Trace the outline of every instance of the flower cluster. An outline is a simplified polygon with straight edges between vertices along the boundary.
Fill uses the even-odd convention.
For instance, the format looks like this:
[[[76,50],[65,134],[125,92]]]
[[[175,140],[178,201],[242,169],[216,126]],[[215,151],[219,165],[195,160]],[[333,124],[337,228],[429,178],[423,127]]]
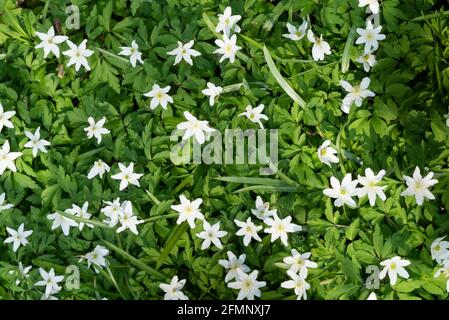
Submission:
[[[244,249],[252,250],[251,244],[261,242],[289,250],[288,256],[281,254],[282,263],[276,263],[289,277],[279,285],[284,289],[293,290],[298,300],[307,298],[312,282],[308,274],[318,271],[318,264],[310,259],[316,259],[314,248],[289,247],[292,235],[309,229],[292,222],[293,217],[277,210],[282,206],[272,206],[258,195],[249,215],[242,211],[237,212],[238,219],[233,219],[235,226],[216,221],[200,208],[203,204],[203,198],[188,199],[185,194],[179,194],[179,203],[172,199],[167,201],[176,218],[176,225],[189,226],[195,247],[211,252],[225,249],[227,259],[214,260],[225,270],[224,280],[228,288],[238,290],[237,299],[253,299],[262,297],[262,288],[267,286],[267,281],[260,281],[260,271],[253,268],[246,254],[235,250],[228,251],[229,239],[234,236],[241,237]],[[138,201],[125,200],[147,181],[142,168],[137,162],[117,162],[96,158],[81,177],[98,183],[111,180],[121,197],[105,194],[103,202],[94,203],[89,199],[65,202],[63,211],[42,212],[51,229],[62,233],[65,237],[83,232],[100,232],[96,226],[114,231],[115,236],[125,231],[138,236],[140,226],[153,218],[143,220]],[[337,138],[335,143],[320,134],[324,141],[315,151],[324,171],[329,172],[329,187],[317,192],[333,199],[334,206],[356,208],[367,202],[371,207],[385,205],[390,183],[401,184],[388,177],[392,171],[361,165],[365,174],[355,176],[343,168],[343,154]],[[50,129],[41,126],[15,134],[27,141],[5,140],[0,148],[0,176],[8,171],[17,172],[16,163],[20,170],[19,158],[28,154],[31,161],[45,160],[44,155],[52,151],[50,142],[44,139],[51,135]],[[369,16],[364,23],[364,27],[353,30],[358,34],[355,44],[360,46],[355,62],[360,63],[366,74],[377,64],[376,55],[380,41],[386,39],[379,21],[380,3],[376,0],[359,0],[359,7],[365,7]],[[87,48],[87,39],[82,40],[78,46],[66,36],[56,34],[52,26],[46,33],[39,32],[35,34],[40,41],[34,48],[43,50],[43,58],[47,59],[52,54],[59,59],[62,46],[68,47],[61,55],[68,57],[67,67],[74,65],[77,73],[83,66],[85,71],[90,71],[89,58],[96,52]],[[226,7],[223,13],[218,15],[214,41],[219,63],[233,64],[244,55],[238,41],[240,15],[233,15],[231,7]],[[295,42],[303,49],[299,41],[308,41],[311,63],[320,65],[332,52],[330,44],[324,40],[319,25],[311,25],[311,20],[307,16],[298,27],[291,23],[285,24],[288,31],[283,37]],[[204,59],[205,52],[200,52],[201,45],[187,38],[160,53],[172,68],[189,68]],[[427,167],[424,175],[417,165],[411,176],[403,176],[406,187],[399,195],[407,197],[412,196],[419,207],[427,200],[436,199],[430,190],[438,181]],[[353,82],[338,78],[335,83],[339,83],[346,93],[339,106],[343,113],[350,114],[353,106],[361,107],[366,99],[375,97],[376,93],[370,89],[371,80],[368,74]],[[208,121],[194,115],[196,110],[183,111],[184,121],[174,123],[170,128],[182,131],[184,141],[193,139],[203,145],[216,130]],[[149,86],[137,94],[149,99],[148,107],[151,112],[163,111],[169,113],[171,106],[178,103],[172,89],[177,83],[155,83],[152,78]],[[89,115],[80,130],[87,137],[89,144],[99,148],[111,141],[111,134],[115,129],[105,116],[95,118]],[[12,254],[19,256],[22,250],[38,237],[37,229],[32,231],[30,223],[6,226],[7,237],[3,242],[12,248]],[[396,255],[380,262],[379,281],[388,277],[391,286],[395,286],[399,278],[409,279],[407,268],[412,262]],[[56,295],[62,290],[63,275],[57,275],[55,269],[39,267],[40,280],[32,283],[43,290],[42,299],[57,299]],[[97,273],[109,271],[109,249],[97,244],[77,256]],[[434,277],[444,276],[447,280],[447,289],[449,293],[449,242],[440,237],[431,244],[431,257],[439,265]],[[245,117],[251,125],[263,129],[269,119],[264,110],[270,112],[271,105],[245,103],[245,110],[240,110],[237,117]],[[136,69],[145,63],[145,52],[140,52],[138,40],[132,40],[128,47],[117,45],[121,51],[110,54]],[[164,299],[188,300],[185,290],[186,280],[172,274],[170,283],[159,283],[159,289],[164,292]],[[206,87],[199,88],[212,108],[222,95],[229,92],[226,87],[207,81]],[[0,104],[0,132],[6,128],[13,129],[17,113]],[[16,286],[29,279],[33,266],[26,266],[18,262]],[[0,196],[0,213],[14,208],[3,192]],[[333,170],[340,165],[342,173],[338,174]],[[368,299],[377,299],[373,291]],[[209,117],[213,125],[216,119]],[[154,201],[162,208],[163,204]],[[263,241],[262,233],[267,235]]]

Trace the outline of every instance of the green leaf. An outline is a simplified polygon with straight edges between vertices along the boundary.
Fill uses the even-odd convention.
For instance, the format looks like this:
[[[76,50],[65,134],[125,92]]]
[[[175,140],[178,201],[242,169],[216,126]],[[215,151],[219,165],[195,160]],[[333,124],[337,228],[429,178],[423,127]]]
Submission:
[[[342,73],[346,73],[349,69],[350,61],[350,53],[351,47],[355,38],[356,33],[355,28],[351,28],[343,51],[341,67]]]
[[[395,290],[399,292],[408,293],[414,291],[414,290],[419,288],[422,286],[422,282],[417,280],[411,280],[407,281],[403,281],[396,285]]]
[[[152,268],[143,262],[136,258],[132,256],[128,253],[122,249],[105,240],[101,241],[109,248],[117,253],[121,255],[133,265],[150,275],[154,277],[155,279],[165,281],[169,280],[169,278],[163,274],[156,270]]]
[[[296,103],[303,108],[305,108],[306,104],[304,100],[294,91],[288,83],[282,76],[274,63],[270,53],[266,47],[264,45],[263,49],[265,60],[268,66],[271,73],[276,80],[282,88]]]
[[[175,228],[173,230],[166,242],[164,247],[157,261],[156,269],[159,269],[166,261],[170,253],[178,242],[178,241],[186,231],[188,229],[189,225],[189,224],[185,222],[179,225],[177,224]]]

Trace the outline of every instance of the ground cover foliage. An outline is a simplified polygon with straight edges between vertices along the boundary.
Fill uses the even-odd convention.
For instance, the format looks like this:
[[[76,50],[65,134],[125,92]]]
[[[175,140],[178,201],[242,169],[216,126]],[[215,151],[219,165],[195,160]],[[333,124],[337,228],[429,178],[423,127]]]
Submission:
[[[435,240],[449,234],[449,153],[447,115],[449,104],[449,6],[446,0],[383,0],[373,23],[381,26],[385,38],[374,53],[377,61],[368,72],[357,59],[364,54],[364,44],[357,44],[357,28],[365,29],[370,13],[355,0],[264,1],[260,0],[214,1],[210,0],[22,1],[0,0],[0,101],[4,109],[0,141],[5,155],[5,145],[22,154],[14,159],[15,171],[1,157],[0,193],[5,193],[0,214],[0,298],[5,299],[161,299],[170,297],[160,285],[169,283],[175,275],[186,283],[174,286],[178,298],[201,299],[236,299],[242,291],[228,285],[238,279],[224,281],[230,270],[223,267],[229,251],[238,256],[245,254],[246,275],[257,270],[257,281],[265,282],[257,299],[295,299],[299,297],[311,299],[365,299],[374,291],[378,299],[448,299],[449,262],[435,251]],[[185,118],[186,111],[218,130],[260,127],[242,115],[247,106],[265,105],[263,127],[278,130],[279,144],[278,172],[271,176],[260,176],[260,165],[202,164],[175,165],[170,159],[170,135]],[[381,184],[386,200],[378,198],[372,206],[367,197],[353,196],[357,206],[339,205],[322,191],[331,188],[331,176],[340,181],[348,174],[365,176],[368,167],[376,174],[385,169]],[[36,32],[46,33],[53,25],[56,35],[64,35],[77,46],[87,38],[88,68],[69,66],[68,42],[61,43],[59,58],[52,53],[45,57]],[[226,232],[217,245],[202,249],[204,239],[198,236],[206,227],[199,218],[192,229],[187,221],[178,224],[180,195],[190,200],[203,199],[200,208],[204,220]],[[235,62],[220,57],[215,40],[224,36],[215,30],[219,17],[230,6],[234,15],[240,15]],[[289,217],[302,231],[289,233],[287,244],[263,231],[270,226],[253,214],[258,196],[282,219]],[[285,282],[293,278],[285,260],[294,249],[301,253],[310,252],[309,260],[315,263],[301,280],[309,284],[292,290]],[[331,53],[316,61],[307,34],[297,41],[287,38],[287,22],[298,28],[303,22],[330,45]],[[104,210],[106,202],[118,199],[141,223],[120,231],[120,224],[111,227]],[[423,177],[432,172],[438,182],[428,187],[435,199],[400,195],[409,187],[404,176],[412,177],[417,167]],[[340,80],[356,85],[366,77],[370,79],[369,90],[376,95],[365,98],[359,107],[351,101],[348,114],[343,106],[346,92]],[[400,276],[395,283],[376,277],[375,267],[396,256],[406,260],[408,277]],[[246,221],[249,216],[258,227],[260,239],[245,245],[235,220]],[[168,89],[173,102],[152,108],[148,92],[157,84]],[[175,64],[176,57],[167,53],[192,40],[199,55]],[[139,185],[130,183],[123,189],[115,176],[133,162]],[[17,248],[5,241],[21,224],[33,233]],[[338,162],[324,163],[318,150],[327,139],[336,151]],[[98,121],[104,117],[105,134],[88,139],[89,116]],[[50,144],[34,155],[25,132],[36,133]],[[136,41],[142,59],[133,66],[121,50]],[[79,7],[80,28],[69,28],[66,23],[70,4]],[[203,91],[209,82],[224,88],[212,105]],[[56,213],[74,223],[67,234],[47,216]],[[111,170],[88,179],[89,172],[100,158]],[[55,285],[38,284],[50,270],[65,278]],[[97,256],[85,256],[99,246],[107,251],[105,264],[95,265]],[[87,201],[89,216],[63,214],[75,204],[81,208]],[[4,120],[7,111],[15,111],[8,126]],[[79,288],[71,279],[79,270]],[[446,265],[445,271],[435,278],[435,273]],[[441,251],[447,250],[443,239]]]

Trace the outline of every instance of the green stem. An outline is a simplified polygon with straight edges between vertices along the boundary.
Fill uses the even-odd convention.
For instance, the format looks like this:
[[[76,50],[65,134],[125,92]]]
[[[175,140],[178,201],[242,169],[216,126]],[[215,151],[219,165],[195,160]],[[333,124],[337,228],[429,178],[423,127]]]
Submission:
[[[146,192],[150,198],[155,204],[156,205],[160,205],[160,201],[148,190],[146,190]]]
[[[171,214],[161,215],[159,216],[148,218],[144,220],[143,219],[143,223],[152,222],[159,221],[157,220],[164,219],[176,218],[180,215],[177,213],[173,213]]]
[[[147,264],[132,256],[128,253],[122,249],[109,242],[105,240],[102,240],[103,243],[112,250],[121,255],[125,258],[132,264],[148,274],[149,274],[157,279],[162,281],[167,280],[168,277],[158,271],[147,265]]]
[[[103,222],[96,220],[83,218],[69,214],[59,210],[56,210],[56,212],[67,218],[75,221],[93,225],[104,228],[110,229],[109,225]]]
[[[236,83],[238,84],[229,85],[222,88],[222,92],[225,93],[236,91],[240,90],[241,87],[245,85],[242,83]]]
[[[96,50],[105,55],[107,55],[115,58],[123,62],[124,62],[128,63],[129,61],[128,60],[113,53],[107,51],[101,48],[96,48]]]
[[[314,68],[298,73],[289,78],[292,79],[302,75],[306,74],[310,72],[316,71],[324,68],[330,66],[340,63],[340,61],[335,61],[330,63]]]

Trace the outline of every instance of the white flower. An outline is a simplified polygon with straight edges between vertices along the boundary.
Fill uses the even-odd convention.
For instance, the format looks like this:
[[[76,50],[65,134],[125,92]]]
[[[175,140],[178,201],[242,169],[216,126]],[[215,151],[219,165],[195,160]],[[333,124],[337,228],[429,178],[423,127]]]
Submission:
[[[303,21],[303,23],[297,28],[291,24],[289,23],[287,23],[287,27],[289,34],[283,34],[283,36],[290,39],[294,41],[298,41],[302,39],[303,39],[306,34],[308,26],[308,25],[307,21]]]
[[[368,300],[377,300],[377,296],[376,296],[375,292],[371,292],[367,299]]]
[[[120,198],[116,198],[113,202],[107,201],[103,201],[108,205],[100,210],[105,216],[109,218],[109,219],[103,221],[106,223],[111,227],[114,227],[119,221],[119,219],[122,214],[122,206],[120,202]]]
[[[346,96],[344,98],[341,106],[341,110],[346,113],[349,113],[350,108],[353,103],[359,107],[362,105],[363,99],[370,97],[374,97],[375,93],[367,89],[370,84],[370,78],[366,77],[362,79],[361,84],[353,86],[346,81],[341,79],[340,84],[347,92]]]
[[[365,177],[358,175],[358,182],[363,186],[358,189],[358,197],[362,198],[367,195],[371,206],[375,206],[376,197],[378,197],[383,201],[387,200],[383,190],[387,187],[378,185],[381,181],[386,172],[383,170],[379,171],[377,175],[374,175],[373,171],[369,167],[365,171]]]
[[[431,246],[431,253],[432,259],[436,261],[440,264],[445,260],[449,259],[449,242],[447,241],[443,241],[443,240],[446,236],[435,239],[432,243]]]
[[[246,258],[245,254],[240,255],[238,258],[230,251],[227,252],[228,260],[221,259],[219,260],[219,264],[229,271],[227,272],[225,278],[225,282],[227,282],[233,279],[238,279],[238,272],[240,271],[244,273],[246,273],[250,271],[249,267],[244,264]]]
[[[363,7],[368,5],[369,7],[369,8],[373,14],[378,14],[379,12],[379,4],[378,0],[359,0],[359,7]]]
[[[45,286],[45,292],[44,296],[47,298],[52,294],[59,292],[62,288],[57,284],[60,282],[64,279],[64,276],[56,276],[53,268],[47,273],[44,269],[40,268],[39,267],[39,271],[41,276],[43,280],[39,281],[34,284],[37,286]]]
[[[15,111],[7,111],[5,112],[3,107],[1,103],[0,104],[0,132],[2,131],[3,127],[14,128],[13,124],[12,123],[9,119],[13,117],[16,113]]]
[[[231,33],[232,28],[234,32],[239,33],[241,30],[237,23],[241,18],[241,16],[239,15],[232,15],[232,10],[230,6],[226,7],[223,14],[218,14],[218,20],[219,20],[215,30],[217,32],[222,32],[229,37]]]
[[[10,169],[11,171],[16,172],[17,170],[15,165],[14,160],[21,156],[23,154],[20,152],[9,152],[10,150],[9,140],[6,140],[3,145],[0,151],[0,175],[2,175],[6,169]]]
[[[134,168],[134,164],[135,163],[131,162],[128,167],[121,163],[118,164],[120,171],[121,172],[116,174],[111,177],[112,179],[121,180],[120,183],[119,190],[121,191],[128,187],[128,184],[131,184],[140,187],[140,183],[139,183],[138,179],[144,175],[142,174],[138,174],[133,172]]]
[[[62,229],[64,235],[67,236],[69,235],[70,227],[76,227],[78,226],[77,222],[72,219],[66,217],[57,212],[55,212],[55,213],[47,215],[48,220],[53,220],[52,227],[51,225],[51,230],[54,230],[59,227]],[[66,212],[69,213],[70,215],[70,212]]]
[[[377,50],[379,46],[378,41],[384,40],[386,37],[385,35],[380,33],[382,29],[380,25],[375,28],[373,27],[372,22],[368,20],[366,23],[366,27],[365,29],[359,28],[356,29],[357,33],[361,36],[356,40],[356,44],[365,44],[364,51],[366,52],[373,51]]]
[[[87,176],[88,179],[92,179],[99,174],[100,178],[103,178],[103,174],[107,172],[108,174],[110,171],[110,167],[104,162],[100,159],[99,160],[94,162],[94,164],[89,172]]]
[[[304,279],[307,277],[308,273],[308,268],[316,268],[317,264],[316,263],[309,260],[311,253],[309,252],[303,253],[305,254],[300,254],[296,249],[292,249],[291,252],[292,255],[284,258],[283,262],[289,265],[289,271],[290,271],[296,274],[299,273],[300,276]]]
[[[208,121],[201,121],[187,111],[185,110],[184,115],[187,121],[178,124],[177,127],[178,130],[185,130],[182,140],[186,140],[193,136],[194,136],[196,140],[199,144],[203,144],[206,139],[206,135],[216,130],[208,126]]]
[[[180,200],[181,204],[177,205],[171,205],[171,209],[176,211],[180,214],[176,222],[178,225],[185,221],[187,221],[191,228],[195,228],[195,219],[203,220],[204,217],[199,208],[203,201],[201,198],[196,199],[192,202],[185,197],[184,195],[180,195]]]
[[[251,121],[255,123],[258,123],[261,129],[263,129],[263,125],[261,121],[262,119],[264,120],[268,120],[268,117],[262,113],[265,106],[261,103],[260,105],[254,108],[250,105],[246,106],[246,111],[238,115],[241,116],[245,116]]]
[[[104,247],[100,245],[97,245],[94,249],[94,250],[86,254],[84,257],[87,261],[88,267],[92,266],[90,264],[95,265],[101,268],[102,267],[106,267],[107,265],[107,260],[104,258],[109,254],[109,250]],[[98,274],[99,272],[95,267],[94,269]]]
[[[237,38],[235,34],[230,37],[232,38],[229,38],[225,33],[223,36],[223,40],[219,39],[215,40],[215,44],[220,48],[215,50],[213,53],[217,53],[222,55],[222,56],[219,61],[220,63],[226,59],[229,59],[232,64],[235,60],[235,56],[237,52],[237,51],[241,49],[242,48],[236,45]]]
[[[386,276],[388,271],[388,275],[390,279],[390,285],[395,285],[397,281],[397,277],[398,275],[403,278],[407,279],[409,276],[408,272],[406,271],[404,267],[410,265],[410,261],[403,259],[398,256],[396,256],[391,259],[388,259],[380,263],[384,268],[379,274],[379,279],[383,280]]]
[[[153,111],[159,104],[165,111],[167,108],[167,104],[169,103],[173,103],[173,99],[167,94],[170,90],[170,86],[167,86],[163,88],[159,87],[159,85],[155,84],[154,84],[151,91],[148,92],[144,94],[143,95],[147,97],[151,97],[152,99],[150,105],[150,107]]]
[[[428,173],[425,177],[422,177],[420,171],[419,167],[416,167],[412,177],[407,176],[403,176],[404,180],[405,180],[407,185],[407,189],[401,193],[401,196],[406,196],[415,195],[416,202],[419,206],[423,204],[424,199],[428,199],[432,200],[435,199],[434,195],[427,189],[439,182],[437,179],[432,179],[434,173],[432,172]]]
[[[50,146],[51,145],[49,141],[42,139],[40,139],[40,127],[38,127],[35,132],[34,135],[30,132],[29,131],[25,131],[25,135],[31,140],[25,144],[24,147],[28,148],[32,148],[32,151],[33,157],[36,157],[39,150],[40,151],[44,153],[47,153],[46,146]]]
[[[205,219],[203,222],[203,227],[204,231],[201,232],[196,234],[196,236],[204,240],[202,243],[201,249],[204,250],[210,247],[211,243],[213,243],[217,248],[222,249],[223,247],[221,243],[220,238],[224,237],[227,233],[226,231],[221,231],[220,228],[220,224],[219,222],[215,224],[212,227]]]
[[[71,50],[64,51],[63,54],[71,58],[67,65],[69,67],[74,64],[75,64],[75,70],[78,71],[82,65],[88,71],[90,71],[90,67],[87,59],[86,58],[91,56],[91,55],[95,52],[88,49],[86,49],[87,39],[84,39],[79,46],[73,43],[69,40],[67,40],[67,44],[69,45],[70,49]]]
[[[4,193],[0,194],[0,212],[7,210],[14,207],[14,205],[10,204],[5,202],[6,195],[7,194]]]
[[[267,218],[263,221],[271,228],[265,228],[264,231],[266,233],[271,234],[271,242],[273,242],[280,237],[282,243],[286,246],[288,245],[288,237],[287,233],[298,232],[302,230],[302,227],[291,222],[292,217],[289,216],[281,220],[276,213],[271,217]]]
[[[120,55],[129,56],[131,65],[135,68],[137,61],[143,64],[142,57],[142,53],[137,49],[139,48],[135,40],[133,40],[131,44],[131,47],[121,47],[119,48],[123,50],[118,54]]]
[[[288,275],[290,276],[292,280],[289,280],[281,283],[281,287],[288,289],[294,289],[294,291],[297,296],[297,300],[299,300],[302,298],[307,301],[307,290],[310,289],[310,284],[306,282],[304,278],[302,276],[295,273],[289,270],[288,272],[287,270]]]
[[[102,135],[108,134],[111,132],[107,129],[102,127],[105,125],[106,118],[104,117],[97,122],[96,123],[93,117],[89,117],[88,120],[89,126],[83,130],[87,132],[87,136],[90,140],[90,138],[94,137],[97,139],[97,143],[101,143],[102,137]]]
[[[75,204],[72,205],[72,208],[66,209],[65,212],[67,213],[81,218],[88,219],[92,216],[91,214],[87,212],[88,208],[88,203],[87,201],[83,204],[82,208]],[[83,230],[85,223],[83,222],[79,222],[78,224],[79,230]],[[86,225],[91,228],[93,228],[93,225],[87,223]]]
[[[330,183],[333,188],[328,188],[323,191],[325,195],[336,199],[334,203],[338,208],[346,204],[351,207],[356,207],[357,205],[352,197],[357,195],[358,191],[357,191],[356,187],[358,183],[358,180],[353,180],[350,173],[346,174],[341,183],[333,176],[330,179]]]
[[[245,246],[248,246],[252,238],[260,242],[262,240],[259,236],[257,232],[263,228],[262,226],[257,226],[252,222],[250,216],[245,222],[234,219],[234,221],[239,228],[240,226],[240,228],[236,233],[237,236],[243,236],[243,242]]]
[[[320,147],[319,147],[317,152],[319,160],[323,163],[331,167],[331,163],[338,163],[339,161],[338,157],[336,156],[337,152],[334,148],[330,147],[331,140],[325,140]]]
[[[133,213],[132,209],[132,205],[130,201],[124,201],[121,207],[122,210],[119,214],[119,221],[122,225],[117,229],[117,233],[119,233],[123,231],[128,228],[133,234],[138,235],[137,225],[142,223],[145,221],[141,220],[138,220],[138,217]]]
[[[238,295],[237,300],[244,300],[242,299],[254,300],[254,297],[261,297],[261,292],[259,288],[266,286],[266,281],[257,281],[258,270],[255,270],[249,274],[243,272],[239,270],[238,275],[235,282],[228,283],[228,287],[234,289],[238,289],[240,290]]]
[[[181,291],[184,286],[186,282],[186,280],[185,279],[178,281],[178,277],[174,276],[171,281],[170,284],[160,284],[159,287],[165,292],[164,299],[165,300],[188,300],[188,297]]]
[[[56,294],[60,291],[53,290],[52,289],[50,293],[47,297],[45,294],[45,293],[41,296],[40,300],[49,300],[53,301],[60,300],[56,297],[52,295],[55,294]]]
[[[448,293],[449,291],[449,260],[445,260],[444,263],[443,267],[437,270],[434,276],[436,278],[438,278],[442,273],[446,278],[447,280],[446,285],[446,289]]]
[[[364,68],[365,72],[369,72],[371,67],[372,67],[377,63],[376,56],[370,51],[371,52],[366,52],[362,55],[357,58],[356,57],[356,62],[362,63]]]
[[[223,90],[222,87],[218,86],[215,86],[213,83],[209,82],[207,84],[207,88],[202,90],[202,93],[207,96],[209,96],[209,102],[210,106],[213,106],[216,98],[217,97],[221,94]]]
[[[182,61],[184,59],[188,64],[193,65],[193,62],[191,56],[196,57],[201,55],[201,53],[193,49],[191,49],[194,44],[194,43],[193,39],[185,44],[181,43],[183,42],[178,41],[178,47],[175,49],[169,52],[166,53],[169,55],[174,55],[176,56],[174,64],[175,65]]]
[[[30,277],[29,272],[32,268],[32,266],[30,266],[24,267],[22,263],[23,262],[19,262],[18,269],[18,274],[19,278],[17,279],[16,280],[16,285],[19,285],[23,279],[27,279]]]
[[[329,45],[326,41],[323,40],[323,36],[321,35],[320,37],[316,37],[313,32],[309,29],[307,34],[308,40],[314,44],[312,50],[312,54],[313,58],[315,61],[324,60],[325,55],[330,55],[331,53],[331,49]]]
[[[256,208],[257,209],[251,209],[252,214],[254,214],[257,218],[261,220],[265,220],[267,218],[272,216],[277,213],[277,209],[269,209],[269,202],[264,203],[261,197],[257,195],[255,204]]]
[[[43,48],[44,52],[44,58],[46,58],[50,52],[53,52],[56,57],[59,58],[60,54],[58,44],[65,42],[69,38],[66,36],[55,36],[55,32],[53,26],[48,30],[48,32],[47,33],[35,32],[36,35],[41,41],[42,42],[35,46],[36,49]]]
[[[28,244],[29,243],[27,239],[33,232],[32,230],[28,231],[24,230],[24,224],[22,223],[19,227],[17,231],[11,228],[7,227],[6,228],[10,236],[3,242],[6,243],[13,243],[13,251],[16,252],[18,248],[22,245],[24,246]]]

